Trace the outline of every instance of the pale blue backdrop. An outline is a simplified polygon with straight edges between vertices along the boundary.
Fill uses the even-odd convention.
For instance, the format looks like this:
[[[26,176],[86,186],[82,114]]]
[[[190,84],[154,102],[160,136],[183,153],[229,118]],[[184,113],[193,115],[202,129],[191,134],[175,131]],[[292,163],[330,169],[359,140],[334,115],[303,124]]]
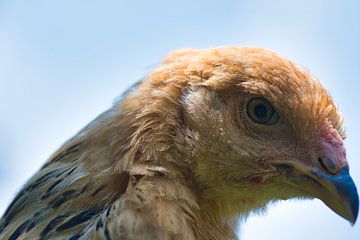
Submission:
[[[211,1],[155,1],[140,1],[50,0],[0,0],[0,214],[21,186],[61,144],[101,112],[110,106],[113,100],[130,85],[143,76],[171,50],[185,47],[202,48],[220,45],[253,45],[271,48],[306,67],[325,84],[343,111],[348,131],[347,147],[351,171],[356,183],[360,187],[360,95],[359,91],[360,61],[360,1],[303,0],[299,1],[259,1],[255,0]],[[302,239],[353,240],[360,239],[360,223],[352,227],[317,200],[282,202],[270,208],[264,216],[253,216],[242,226],[241,235],[244,240],[286,239],[298,240]]]

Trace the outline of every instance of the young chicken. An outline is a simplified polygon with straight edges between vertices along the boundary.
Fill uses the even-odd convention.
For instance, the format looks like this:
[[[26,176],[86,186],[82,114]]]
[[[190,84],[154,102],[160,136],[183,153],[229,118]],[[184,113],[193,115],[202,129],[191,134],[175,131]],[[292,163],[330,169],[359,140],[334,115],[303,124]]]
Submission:
[[[298,198],[319,198],[334,211],[354,224],[358,213],[358,197],[356,187],[350,176],[343,141],[345,137],[340,114],[332,99],[322,85],[304,69],[270,51],[258,48],[220,47],[202,50],[181,50],[173,53],[145,78],[124,94],[122,98],[62,146],[27,183],[15,198],[0,221],[0,239],[125,239],[129,240],[154,239],[223,239],[236,239],[236,219],[246,216],[251,212],[263,209],[267,203],[281,199]]]

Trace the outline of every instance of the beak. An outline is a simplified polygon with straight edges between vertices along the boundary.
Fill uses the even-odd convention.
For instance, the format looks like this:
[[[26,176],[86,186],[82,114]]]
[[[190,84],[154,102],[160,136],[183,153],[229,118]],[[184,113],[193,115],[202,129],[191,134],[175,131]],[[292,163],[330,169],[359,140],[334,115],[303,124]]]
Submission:
[[[291,164],[295,171],[299,173],[303,176],[292,182],[298,188],[302,189],[311,196],[321,200],[336,213],[346,219],[353,224],[355,224],[358,215],[359,199],[355,184],[350,175],[348,167],[343,168],[335,175],[331,175],[317,169],[305,167],[295,164]]]
[[[341,170],[337,175],[328,175],[318,170],[316,171],[312,171],[311,175],[316,182],[320,184],[318,189],[315,187],[313,190],[317,191],[318,196],[316,196],[335,212],[352,223],[355,224],[358,214],[359,203],[359,199],[356,187],[349,173],[349,169],[346,167]]]

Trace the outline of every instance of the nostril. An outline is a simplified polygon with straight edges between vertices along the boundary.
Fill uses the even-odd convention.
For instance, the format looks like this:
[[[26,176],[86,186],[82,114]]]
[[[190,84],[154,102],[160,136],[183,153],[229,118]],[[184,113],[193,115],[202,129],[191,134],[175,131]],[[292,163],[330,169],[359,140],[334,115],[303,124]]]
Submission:
[[[321,167],[325,170],[328,171],[326,166],[323,161],[321,157],[319,157],[318,159],[318,163],[319,162]]]
[[[321,167],[327,172],[331,174],[336,174],[337,170],[337,169],[335,165],[331,159],[327,157],[318,157],[318,162],[319,162]]]

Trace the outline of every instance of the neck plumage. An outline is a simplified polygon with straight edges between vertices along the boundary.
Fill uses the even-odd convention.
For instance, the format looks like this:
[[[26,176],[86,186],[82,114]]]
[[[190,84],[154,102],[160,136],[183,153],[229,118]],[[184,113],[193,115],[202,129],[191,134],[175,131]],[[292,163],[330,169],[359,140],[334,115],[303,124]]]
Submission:
[[[98,171],[107,167],[114,175],[126,172],[135,182],[143,176],[149,177],[160,176],[170,183],[158,187],[163,189],[161,194],[179,204],[178,214],[188,221],[188,230],[194,232],[195,239],[235,239],[234,230],[236,226],[235,215],[223,215],[221,203],[205,198],[206,187],[199,183],[197,174],[198,162],[195,158],[196,137],[194,133],[184,128],[184,121],[180,106],[171,101],[152,99],[151,103],[144,100],[144,95],[131,95],[126,97],[100,116],[77,135],[78,141],[86,141],[88,147],[97,146],[97,151],[103,147],[109,161],[105,163],[100,161],[85,163],[85,167]]]

